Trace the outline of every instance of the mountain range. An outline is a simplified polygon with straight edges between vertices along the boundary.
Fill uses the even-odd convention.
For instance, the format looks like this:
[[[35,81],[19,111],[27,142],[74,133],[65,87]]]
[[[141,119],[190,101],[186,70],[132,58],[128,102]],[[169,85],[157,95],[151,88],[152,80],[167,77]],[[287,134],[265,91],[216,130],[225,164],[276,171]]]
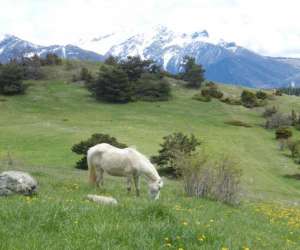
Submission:
[[[110,55],[117,56],[124,59],[128,56],[139,55],[144,59],[152,59],[170,73],[176,74],[182,70],[182,65],[183,59],[186,55],[194,57],[197,63],[202,64],[206,71],[206,78],[214,81],[252,87],[265,88],[270,88],[286,86],[293,82],[297,85],[300,85],[300,59],[267,57],[259,54],[240,46],[233,42],[227,42],[221,39],[212,38],[206,30],[199,31],[188,33],[183,33],[175,32],[163,26],[158,26],[149,31],[141,33],[133,33],[124,31],[101,35],[97,37],[80,39],[80,40],[72,43],[75,45],[64,45],[42,46],[33,44],[11,35],[0,36],[0,62],[7,62],[11,59],[21,56],[32,56],[34,53],[44,57],[48,53],[54,53],[63,58],[85,60],[102,61]]]

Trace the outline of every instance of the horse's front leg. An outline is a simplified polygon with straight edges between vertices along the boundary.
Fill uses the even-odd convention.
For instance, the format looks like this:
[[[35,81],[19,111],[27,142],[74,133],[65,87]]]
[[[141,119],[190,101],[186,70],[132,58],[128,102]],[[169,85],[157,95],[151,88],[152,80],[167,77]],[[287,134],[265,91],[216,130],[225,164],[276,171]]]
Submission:
[[[101,187],[99,186],[103,187],[104,181],[103,183],[103,178],[104,170],[100,168],[96,168],[96,174],[97,178],[96,179],[96,183],[97,187]]]
[[[133,177],[136,191],[136,196],[140,196],[140,185],[139,176],[138,175],[134,175]]]
[[[127,179],[127,190],[129,194],[131,191],[132,180],[132,176],[128,176]]]

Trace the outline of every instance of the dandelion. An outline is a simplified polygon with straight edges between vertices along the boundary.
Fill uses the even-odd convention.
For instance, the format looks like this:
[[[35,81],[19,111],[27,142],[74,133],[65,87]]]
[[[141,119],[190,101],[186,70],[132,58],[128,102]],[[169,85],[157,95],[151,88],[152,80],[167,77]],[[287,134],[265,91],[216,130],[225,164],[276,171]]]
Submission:
[[[222,247],[221,250],[228,250],[230,249],[226,247]]]
[[[185,226],[186,226],[189,224],[185,221],[181,223]]]
[[[177,249],[179,250],[184,250],[184,249],[180,247],[180,248]]]
[[[167,243],[165,244],[167,247],[171,247],[173,245],[171,243]]]
[[[244,247],[243,250],[250,250],[250,248],[246,247]]]
[[[212,218],[210,221],[211,223],[215,221],[213,220]]]
[[[169,241],[169,238],[167,237],[163,240],[168,241]]]

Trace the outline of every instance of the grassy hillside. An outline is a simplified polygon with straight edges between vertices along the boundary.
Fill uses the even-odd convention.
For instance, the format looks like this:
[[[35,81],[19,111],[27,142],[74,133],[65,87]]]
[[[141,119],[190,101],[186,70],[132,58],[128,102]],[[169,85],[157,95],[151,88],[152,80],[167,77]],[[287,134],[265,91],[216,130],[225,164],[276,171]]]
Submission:
[[[262,128],[264,120],[261,116],[263,109],[259,108],[250,110],[240,106],[232,106],[216,101],[207,103],[196,101],[191,98],[196,92],[175,86],[172,100],[168,102],[138,102],[127,104],[107,104],[96,102],[81,84],[70,83],[71,78],[78,68],[66,70],[65,66],[45,68],[48,80],[32,82],[25,96],[0,97],[0,171],[7,169],[18,169],[28,171],[36,177],[40,184],[39,196],[32,199],[17,197],[1,199],[0,208],[0,249],[163,249],[167,248],[176,249],[244,249],[296,249],[300,242],[300,208],[288,208],[298,203],[300,196],[300,181],[285,178],[284,175],[300,172],[299,168],[284,152],[280,152],[273,133]],[[184,196],[180,182],[167,180],[158,203],[148,201],[146,184],[143,182],[142,197],[138,199],[125,193],[125,180],[110,177],[106,179],[105,190],[95,190],[86,183],[86,171],[75,170],[73,166],[78,157],[70,151],[72,145],[96,132],[107,133],[130,145],[134,145],[142,152],[150,156],[157,152],[162,137],[176,131],[194,134],[201,139],[206,152],[217,157],[226,154],[238,159],[243,170],[243,204],[238,208],[233,208],[214,202],[192,199]],[[104,193],[116,197],[120,202],[120,206],[115,208],[102,207],[84,201],[83,197],[89,193]],[[276,99],[269,104],[279,106],[282,111],[300,110],[299,98],[283,96]],[[223,123],[232,119],[244,121],[254,126],[250,128],[238,127]],[[226,85],[221,88],[227,93],[238,95],[242,89]],[[90,64],[91,69],[96,73],[98,65]],[[300,138],[300,134],[295,132],[295,136]],[[7,164],[12,158],[12,165]]]

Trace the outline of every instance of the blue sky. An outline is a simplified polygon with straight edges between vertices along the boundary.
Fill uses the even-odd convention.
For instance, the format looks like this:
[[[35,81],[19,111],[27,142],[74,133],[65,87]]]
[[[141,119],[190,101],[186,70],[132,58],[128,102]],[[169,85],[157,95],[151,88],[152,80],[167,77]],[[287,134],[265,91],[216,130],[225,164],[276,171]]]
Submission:
[[[142,31],[159,24],[165,25],[174,30],[188,32],[206,29],[211,35],[220,37],[227,41],[234,41],[241,45],[263,54],[277,56],[289,56],[300,57],[300,17],[299,13],[300,5],[300,0],[173,0],[51,0],[0,0],[1,11],[0,20],[0,33],[7,33],[14,34],[22,38],[42,45],[71,43],[84,37],[97,36],[117,30],[128,29]]]

